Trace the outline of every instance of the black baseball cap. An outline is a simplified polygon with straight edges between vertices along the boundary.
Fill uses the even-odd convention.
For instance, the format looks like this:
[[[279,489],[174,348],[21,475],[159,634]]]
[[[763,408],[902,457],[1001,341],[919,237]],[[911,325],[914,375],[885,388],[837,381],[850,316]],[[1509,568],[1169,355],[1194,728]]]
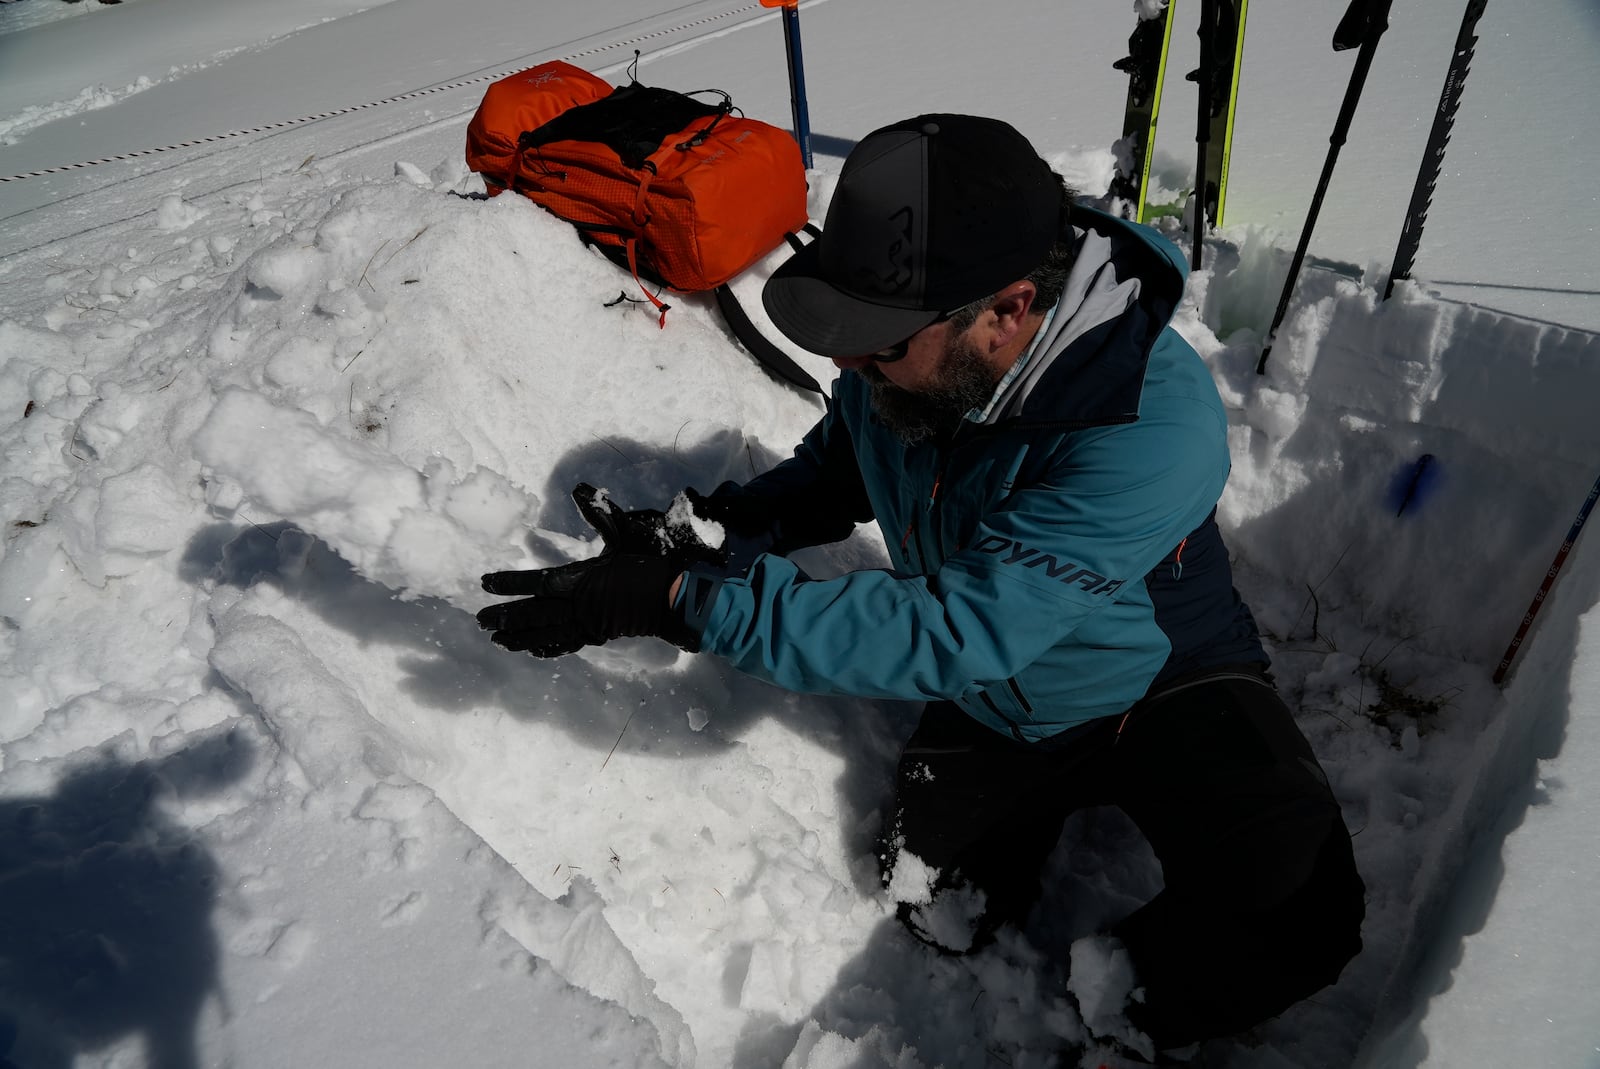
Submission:
[[[899,122],[867,134],[845,160],[819,237],[775,270],[763,289],[763,305],[775,325],[797,345],[824,356],[862,356],[893,346],[946,314],[1026,276],[1043,261],[1064,226],[1062,182],[1018,130],[999,120],[969,115],[927,114]]]

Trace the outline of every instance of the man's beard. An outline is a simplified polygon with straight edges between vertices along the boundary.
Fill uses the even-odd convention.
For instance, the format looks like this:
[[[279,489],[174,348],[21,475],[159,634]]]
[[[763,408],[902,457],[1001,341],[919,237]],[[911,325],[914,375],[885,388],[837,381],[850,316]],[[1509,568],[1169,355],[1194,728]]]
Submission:
[[[857,370],[869,385],[872,407],[883,423],[907,445],[915,444],[954,431],[969,411],[985,406],[993,395],[998,376],[993,368],[985,362],[978,347],[962,334],[947,340],[933,383],[922,390],[912,391],[894,385],[874,363]]]

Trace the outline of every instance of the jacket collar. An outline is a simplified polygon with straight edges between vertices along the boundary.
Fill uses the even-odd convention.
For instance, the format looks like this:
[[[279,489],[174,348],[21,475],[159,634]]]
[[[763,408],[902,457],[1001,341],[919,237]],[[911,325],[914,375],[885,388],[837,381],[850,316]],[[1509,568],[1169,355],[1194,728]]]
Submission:
[[[984,422],[989,425],[1015,421],[1031,424],[1094,425],[1135,421],[1149,355],[1180,301],[1188,271],[1178,249],[1154,231],[1091,208],[1074,205],[1078,250],[1056,312],[1043,327],[1026,368],[1003,388]]]

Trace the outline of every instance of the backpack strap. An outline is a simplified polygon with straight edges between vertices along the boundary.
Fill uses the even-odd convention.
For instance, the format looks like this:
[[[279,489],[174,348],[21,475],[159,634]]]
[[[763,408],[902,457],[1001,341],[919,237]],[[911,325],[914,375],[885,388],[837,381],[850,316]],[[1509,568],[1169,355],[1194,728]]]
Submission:
[[[794,232],[787,232],[784,236],[786,241],[797,254],[809,243],[801,241],[798,234]],[[800,230],[814,240],[821,235],[821,228],[813,222],[807,221]]]
[[[638,240],[630,235],[625,241],[625,245],[628,265],[634,280],[646,297],[659,310],[658,328],[664,329],[667,312],[672,307],[662,301],[645,286],[639,275],[636,247]]]
[[[800,389],[820,395],[824,392],[816,380],[796,364],[792,358],[761,334],[728,284],[724,283],[713,290],[719,310],[736,338],[765,369],[776,378]]]
[[[805,371],[786,353],[761,333],[749,316],[727,282],[713,290],[718,308],[735,337],[746,350],[773,376],[795,387],[821,396],[826,393],[813,377]],[[796,232],[787,232],[784,238],[796,253],[807,245]],[[821,228],[808,220],[800,230],[814,241],[821,233]]]
[[[664,303],[646,288],[640,278],[637,248],[640,236],[651,219],[647,204],[647,195],[653,179],[659,171],[653,161],[646,159],[640,169],[641,174],[632,213],[632,221],[636,229],[624,237],[628,266],[636,283],[659,312],[658,328],[664,329],[667,312],[670,306]]]

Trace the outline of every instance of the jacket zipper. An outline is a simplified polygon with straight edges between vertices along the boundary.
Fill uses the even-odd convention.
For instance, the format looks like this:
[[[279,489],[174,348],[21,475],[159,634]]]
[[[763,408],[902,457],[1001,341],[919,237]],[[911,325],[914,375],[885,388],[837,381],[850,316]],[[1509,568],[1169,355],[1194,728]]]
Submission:
[[[948,466],[948,454],[940,449],[940,458],[928,498],[922,509],[928,520],[929,533],[939,560],[943,559],[942,541],[939,537],[937,526],[933,521],[933,514],[938,501],[944,475]],[[917,566],[925,571],[929,568],[932,559],[927,555],[918,521],[921,517],[917,510],[913,510],[903,533],[900,545],[903,554],[909,544],[915,547]]]
[[[943,560],[943,546],[936,514],[944,477],[948,470],[950,449],[955,444],[953,437],[948,446],[939,451],[939,461],[924,510],[930,535],[939,558]],[[1003,712],[997,704],[986,692],[980,691],[979,696],[994,715],[1007,725],[1012,736],[1019,742],[1026,743],[1027,739],[1017,722]],[[917,516],[914,512],[907,529],[908,537],[914,534],[920,563],[925,569],[929,562],[922,545],[921,532],[917,528]],[[1022,693],[1014,678],[1006,680],[1019,706],[1031,720],[1033,712],[1031,705]]]
[[[991,711],[1008,726],[1012,735],[1017,741],[1026,743],[1028,741],[1021,731],[1019,725],[1004,713],[990,697],[984,692],[980,691],[979,695]]]
[[[1030,703],[1023,693],[1015,677],[1010,677],[1007,682],[1013,696],[1023,712],[1029,719],[1033,719],[1033,710]]]
[[[940,497],[944,476],[948,471],[950,456],[955,444],[955,439],[960,433],[959,427],[952,436],[949,442],[938,450],[938,461],[935,471],[935,476],[925,508],[929,530],[938,559],[942,562],[944,558],[944,550],[936,517],[936,510],[940,502]]]

